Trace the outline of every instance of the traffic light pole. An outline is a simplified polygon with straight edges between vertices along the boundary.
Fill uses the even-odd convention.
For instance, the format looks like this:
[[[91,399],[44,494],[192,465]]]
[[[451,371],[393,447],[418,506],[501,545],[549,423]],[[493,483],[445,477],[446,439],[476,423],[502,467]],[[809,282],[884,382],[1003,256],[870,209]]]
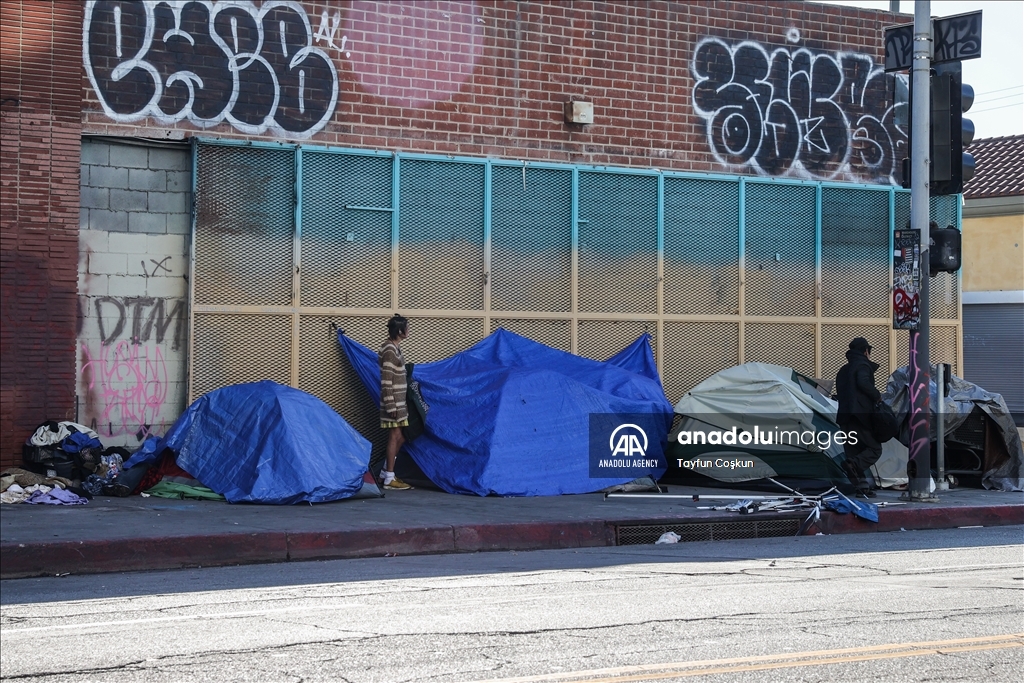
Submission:
[[[930,313],[929,290],[929,223],[930,205],[929,186],[930,108],[931,22],[929,0],[915,0],[912,76],[912,111],[911,170],[911,229],[920,232],[920,279],[919,302],[920,320],[918,330],[910,332],[909,369],[910,373],[909,396],[911,402],[908,471],[910,500],[923,501],[932,499],[930,492],[930,371],[929,335]]]

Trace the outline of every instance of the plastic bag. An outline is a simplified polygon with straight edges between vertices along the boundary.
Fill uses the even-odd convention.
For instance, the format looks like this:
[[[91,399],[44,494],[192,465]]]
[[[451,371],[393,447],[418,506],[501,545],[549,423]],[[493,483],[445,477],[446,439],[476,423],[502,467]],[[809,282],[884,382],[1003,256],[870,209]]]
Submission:
[[[681,540],[681,536],[675,532],[671,531],[663,533],[655,543],[656,544],[673,544],[677,543]]]

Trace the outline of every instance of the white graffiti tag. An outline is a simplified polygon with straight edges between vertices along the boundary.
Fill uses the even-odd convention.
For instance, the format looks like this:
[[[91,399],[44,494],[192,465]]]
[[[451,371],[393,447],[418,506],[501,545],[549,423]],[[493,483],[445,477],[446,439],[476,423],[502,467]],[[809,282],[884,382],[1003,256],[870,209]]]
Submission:
[[[341,35],[340,45],[335,43],[335,36],[340,28],[341,20],[341,12],[336,12],[329,19],[327,10],[323,10],[319,27],[314,38],[317,43],[325,43],[333,49],[344,52],[346,57],[351,57],[351,52],[346,51],[346,45],[349,41],[347,35]]]
[[[886,97],[887,77],[870,56],[853,53],[815,53],[805,48],[776,48],[771,52],[759,43],[745,41],[731,45],[717,38],[706,38],[697,44],[691,68],[696,82],[693,93],[694,110],[705,120],[709,144],[718,161],[729,166],[746,166],[763,175],[826,178],[846,177],[851,180],[897,183],[897,162],[906,143],[906,135],[893,124],[893,110]]]
[[[257,8],[249,0],[148,0],[142,3],[113,0],[90,0],[86,5],[83,39],[83,59],[86,72],[106,115],[118,122],[133,122],[148,116],[165,125],[184,120],[204,129],[225,121],[244,134],[258,135],[267,132],[294,138],[308,138],[323,128],[333,115],[338,99],[338,74],[330,57],[312,44],[314,35],[307,14],[296,1],[272,0]]]

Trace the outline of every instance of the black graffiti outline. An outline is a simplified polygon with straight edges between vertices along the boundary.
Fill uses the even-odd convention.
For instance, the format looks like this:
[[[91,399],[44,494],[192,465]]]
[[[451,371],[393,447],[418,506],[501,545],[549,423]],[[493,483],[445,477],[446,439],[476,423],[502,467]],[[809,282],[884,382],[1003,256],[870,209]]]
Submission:
[[[938,33],[934,37],[934,49],[933,62],[946,62],[977,57],[981,51],[982,16],[980,11],[957,16],[943,18],[933,22],[933,30]]]
[[[331,57],[313,44],[314,34],[304,8],[293,0],[270,0],[257,9],[251,0],[146,0],[142,4],[117,0],[87,0],[83,30],[83,61],[87,75],[105,114],[117,122],[134,122],[149,116],[165,126],[185,119],[199,128],[209,128],[225,121],[244,134],[259,135],[268,132],[304,140],[324,128],[334,114],[339,93],[338,73]],[[183,30],[183,13],[206,11],[205,33]],[[197,41],[209,45],[189,68],[178,68],[181,60],[189,55],[185,43],[196,50]],[[110,11],[113,31],[95,16]],[[170,27],[158,36],[158,19],[166,24],[169,15]],[[272,99],[266,100],[265,87],[272,88]],[[118,85],[124,89],[121,99],[116,97]],[[168,47],[172,41],[179,41],[174,51]],[[278,40],[266,34],[278,30]],[[207,81],[222,86],[205,88]],[[106,31],[93,34],[94,25]],[[93,54],[93,38],[100,53]],[[113,33],[114,45],[108,43]]]
[[[871,56],[852,52],[816,52],[805,48],[767,47],[751,40],[732,44],[713,36],[697,43],[691,67],[695,83],[693,91],[693,108],[705,121],[709,146],[718,161],[729,166],[749,166],[761,176],[791,175],[827,180],[844,174],[863,180],[897,183],[899,147],[905,145],[906,133],[894,125],[893,109],[886,95],[889,78]]]
[[[134,346],[150,341],[155,331],[155,342],[162,344],[173,322],[174,328],[171,339],[171,350],[178,350],[183,340],[186,307],[185,299],[174,297],[169,298],[142,296],[116,298],[108,295],[94,299],[101,346],[109,346],[119,339],[123,333],[130,316],[131,319],[131,333],[129,339]],[[112,304],[117,310],[117,321],[108,335],[104,321],[104,304]],[[166,309],[170,303],[170,311]]]
[[[158,261],[155,259],[150,259],[150,262],[155,265],[151,273],[147,272],[147,267],[144,261],[142,263],[143,271],[147,278],[150,277],[155,277],[158,271],[162,270],[169,274],[173,274],[169,267],[164,264],[172,258],[171,256],[167,256]]]

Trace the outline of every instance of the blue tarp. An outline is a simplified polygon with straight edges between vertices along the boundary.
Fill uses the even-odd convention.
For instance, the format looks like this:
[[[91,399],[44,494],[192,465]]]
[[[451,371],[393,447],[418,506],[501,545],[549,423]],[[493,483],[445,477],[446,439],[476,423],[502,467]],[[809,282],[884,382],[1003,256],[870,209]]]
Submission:
[[[82,449],[90,448],[102,450],[104,445],[97,438],[91,437],[84,433],[80,432],[73,432],[61,442],[61,447],[65,452],[73,454],[80,453]]]
[[[265,380],[260,382],[228,386],[211,392],[194,401],[167,433],[160,448],[167,447],[175,451],[177,464],[210,489],[225,496],[228,501],[279,504],[331,501],[350,497],[361,490],[369,462],[371,444],[323,401],[303,391]]]
[[[471,348],[440,361],[415,365],[414,376],[429,407],[424,433],[404,448],[431,481],[447,492],[478,495],[537,496],[594,492],[635,478],[590,478],[588,432],[591,413],[653,414],[665,428],[653,439],[647,457],[662,456],[661,438],[666,437],[672,422],[672,407],[664,395],[646,334],[607,362],[594,361],[551,348],[500,328]],[[340,333],[338,338],[355,371],[379,407],[380,400],[380,376],[377,353]],[[656,467],[645,473],[658,478],[664,470]]]
[[[143,464],[151,462],[155,462],[163,450],[162,439],[156,436],[150,435],[144,440],[139,449],[132,454],[128,460],[124,462],[124,469],[129,469],[137,465]]]
[[[863,501],[854,501],[844,497],[825,499],[824,508],[841,513],[852,513],[857,516],[872,522],[878,523],[878,506],[874,504]]]

